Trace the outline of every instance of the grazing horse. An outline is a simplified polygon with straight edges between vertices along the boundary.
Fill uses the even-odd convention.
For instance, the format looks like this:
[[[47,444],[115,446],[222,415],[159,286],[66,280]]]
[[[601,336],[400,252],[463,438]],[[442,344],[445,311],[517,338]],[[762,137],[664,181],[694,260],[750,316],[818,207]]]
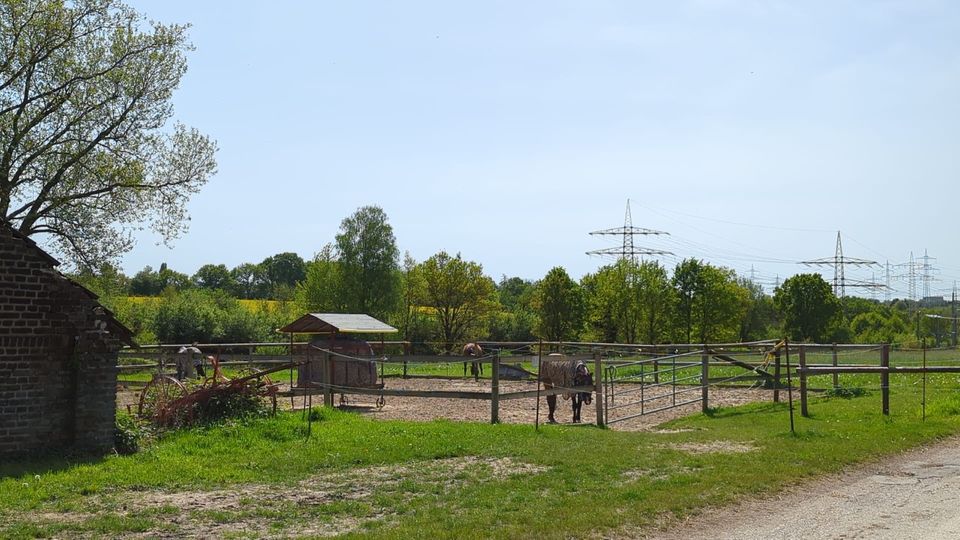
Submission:
[[[542,360],[540,367],[539,377],[545,389],[562,388],[569,388],[580,386],[593,385],[593,378],[584,362],[567,358],[559,354],[552,354]],[[573,419],[574,423],[580,423],[581,410],[583,403],[590,404],[592,400],[592,392],[569,392],[563,394],[564,399],[572,399]],[[556,423],[555,414],[557,399],[555,394],[546,396],[549,412],[548,423]]]
[[[463,362],[464,372],[464,377],[466,377],[468,362],[470,365],[470,371],[477,382],[479,380],[479,376],[483,374],[483,366],[481,361]],[[483,355],[483,349],[477,343],[467,343],[462,350],[462,356],[479,357]]]

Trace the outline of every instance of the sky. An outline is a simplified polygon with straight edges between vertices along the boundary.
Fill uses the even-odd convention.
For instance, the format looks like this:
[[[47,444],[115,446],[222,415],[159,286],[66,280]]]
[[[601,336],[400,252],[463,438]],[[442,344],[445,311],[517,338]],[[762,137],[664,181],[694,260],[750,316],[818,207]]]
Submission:
[[[490,277],[515,276],[535,280],[561,265],[576,279],[613,261],[585,252],[620,245],[620,237],[589,236],[590,231],[623,226],[629,198],[633,225],[670,233],[634,238],[635,245],[673,253],[656,258],[670,268],[688,256],[727,267],[772,289],[776,281],[810,269],[797,262],[834,256],[840,230],[844,256],[878,261],[878,266],[846,269],[847,279],[885,282],[889,261],[893,298],[909,295],[908,261],[928,255],[929,294],[947,296],[960,276],[957,223],[960,177],[960,2],[915,0],[794,2],[713,0],[665,2],[608,1],[444,2],[216,2],[137,0],[129,4],[154,21],[191,24],[189,69],[173,99],[176,119],[209,135],[218,142],[218,172],[189,204],[190,230],[169,249],[148,233],[121,262],[128,275],[163,262],[188,275],[207,262],[234,266],[290,250],[308,259],[334,238],[343,219],[364,205],[379,205],[387,213],[400,249],[421,261],[442,250],[479,262]]]

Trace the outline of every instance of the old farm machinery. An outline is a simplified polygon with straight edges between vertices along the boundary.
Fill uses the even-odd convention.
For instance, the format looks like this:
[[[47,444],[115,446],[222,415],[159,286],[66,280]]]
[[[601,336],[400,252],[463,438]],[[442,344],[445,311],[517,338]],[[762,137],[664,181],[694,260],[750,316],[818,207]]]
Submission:
[[[190,424],[197,420],[197,416],[214,404],[227,402],[238,397],[254,399],[270,399],[274,411],[276,411],[278,387],[270,378],[270,374],[297,367],[300,363],[292,362],[276,366],[265,370],[243,369],[237,377],[229,378],[222,374],[218,356],[207,357],[213,368],[212,374],[204,379],[198,386],[191,383],[185,383],[170,375],[157,374],[147,384],[141,392],[137,410],[140,417],[149,420],[158,426],[167,427]]]

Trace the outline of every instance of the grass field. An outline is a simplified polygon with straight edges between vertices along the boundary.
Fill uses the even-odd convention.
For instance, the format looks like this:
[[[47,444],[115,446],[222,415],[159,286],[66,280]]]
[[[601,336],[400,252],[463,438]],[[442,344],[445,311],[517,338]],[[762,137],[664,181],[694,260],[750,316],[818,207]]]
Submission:
[[[797,418],[796,435],[790,433],[787,406],[759,403],[676,420],[657,432],[620,432],[593,427],[548,426],[537,432],[530,426],[469,423],[378,421],[334,410],[317,410],[309,438],[301,412],[170,433],[141,454],[87,461],[52,458],[0,464],[0,538],[147,535],[190,535],[231,537],[300,536],[339,533],[349,537],[422,538],[568,538],[597,534],[629,536],[708,506],[724,504],[744,496],[767,493],[800,480],[960,432],[960,403],[954,378],[950,391],[932,392],[926,422],[920,421],[919,388],[908,385],[894,387],[891,417],[880,416],[877,393],[851,399],[818,397],[811,404],[812,418]]]

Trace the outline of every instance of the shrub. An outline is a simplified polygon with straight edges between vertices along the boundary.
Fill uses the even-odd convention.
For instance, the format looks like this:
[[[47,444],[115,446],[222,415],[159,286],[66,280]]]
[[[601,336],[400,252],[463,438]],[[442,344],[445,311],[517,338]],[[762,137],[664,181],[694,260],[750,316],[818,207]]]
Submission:
[[[121,455],[130,455],[138,452],[145,441],[150,435],[150,431],[148,425],[137,418],[126,413],[118,411],[116,415],[114,441],[114,447],[116,452]]]
[[[834,397],[846,399],[850,399],[867,395],[869,394],[866,389],[858,387],[839,387],[830,389],[825,392],[825,396],[830,397]]]

